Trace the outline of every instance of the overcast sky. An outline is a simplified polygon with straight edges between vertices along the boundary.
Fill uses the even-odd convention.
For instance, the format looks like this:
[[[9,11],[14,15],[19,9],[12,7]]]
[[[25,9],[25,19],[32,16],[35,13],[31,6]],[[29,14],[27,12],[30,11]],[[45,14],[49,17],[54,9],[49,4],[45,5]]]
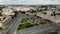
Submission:
[[[60,0],[0,0],[0,4],[19,4],[19,5],[23,4],[27,5],[31,5],[34,4],[32,5],[41,4],[60,4]]]

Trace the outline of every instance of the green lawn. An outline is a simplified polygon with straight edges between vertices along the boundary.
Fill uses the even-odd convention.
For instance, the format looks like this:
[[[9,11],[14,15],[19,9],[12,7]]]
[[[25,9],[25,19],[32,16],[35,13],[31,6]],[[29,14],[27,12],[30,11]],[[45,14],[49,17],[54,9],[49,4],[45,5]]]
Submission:
[[[24,29],[32,27],[39,25],[34,23],[35,24],[31,24],[27,22],[28,18],[24,18],[26,19],[22,19],[21,23],[18,28],[18,30]],[[41,20],[40,24],[43,24],[41,25],[48,23],[45,21]]]
[[[44,25],[42,24],[47,24],[47,22],[42,20],[41,20],[40,24],[41,24]]]
[[[37,24],[36,24],[24,23],[25,24],[20,24],[18,28],[18,30],[29,28],[35,26],[37,26]]]
[[[26,19],[22,19],[21,23],[23,23],[27,22],[28,18],[24,18]]]
[[[50,34],[58,34],[58,32],[49,32],[51,33],[47,33]]]

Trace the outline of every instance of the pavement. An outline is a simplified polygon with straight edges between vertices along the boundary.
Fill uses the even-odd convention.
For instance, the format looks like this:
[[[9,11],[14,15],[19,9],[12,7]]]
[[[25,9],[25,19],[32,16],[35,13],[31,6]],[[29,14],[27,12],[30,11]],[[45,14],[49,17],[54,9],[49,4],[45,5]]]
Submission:
[[[2,34],[2,30],[0,30],[0,34]]]

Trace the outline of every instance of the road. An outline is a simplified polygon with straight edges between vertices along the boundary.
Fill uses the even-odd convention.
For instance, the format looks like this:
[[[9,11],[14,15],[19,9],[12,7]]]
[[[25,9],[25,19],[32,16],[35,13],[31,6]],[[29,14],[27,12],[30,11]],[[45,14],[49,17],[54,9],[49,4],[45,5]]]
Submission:
[[[41,26],[37,26],[25,29],[17,31],[17,34],[46,34],[48,32],[55,31],[55,30],[60,28],[60,26],[58,24],[54,24],[48,23],[48,24]]]
[[[26,15],[21,13],[20,12],[18,16],[17,14],[17,16],[12,22],[12,23],[7,30],[4,31],[3,34],[36,34],[36,33],[39,34],[41,32],[49,32],[51,30],[55,30],[57,28],[56,24],[52,24],[50,23],[49,25],[49,23],[45,25],[41,26],[38,26],[26,29],[17,31],[18,25],[19,27],[20,21],[24,18],[30,18]],[[55,29],[55,27],[56,27],[56,28]],[[58,28],[59,28],[59,27],[58,26]],[[16,33],[16,32],[17,32],[18,33]]]
[[[19,12],[19,16],[18,14],[17,16],[12,22],[12,23],[7,30],[6,30],[1,34],[13,34],[17,29],[19,25],[21,20],[24,18],[28,18],[28,16],[24,14],[20,13]]]
[[[17,31],[17,34],[43,34],[47,32],[53,31],[57,29],[57,28],[56,24],[46,24],[42,26],[37,26],[30,28],[25,29]],[[41,33],[42,31],[43,33]]]

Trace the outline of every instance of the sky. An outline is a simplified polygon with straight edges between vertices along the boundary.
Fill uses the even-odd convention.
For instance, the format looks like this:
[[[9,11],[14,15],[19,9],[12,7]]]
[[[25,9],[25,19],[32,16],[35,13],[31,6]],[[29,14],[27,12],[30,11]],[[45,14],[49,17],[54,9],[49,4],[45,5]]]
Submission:
[[[44,4],[60,4],[60,0],[0,0],[0,4],[13,4],[22,5],[20,4],[29,5],[34,5],[39,4],[37,5]]]

